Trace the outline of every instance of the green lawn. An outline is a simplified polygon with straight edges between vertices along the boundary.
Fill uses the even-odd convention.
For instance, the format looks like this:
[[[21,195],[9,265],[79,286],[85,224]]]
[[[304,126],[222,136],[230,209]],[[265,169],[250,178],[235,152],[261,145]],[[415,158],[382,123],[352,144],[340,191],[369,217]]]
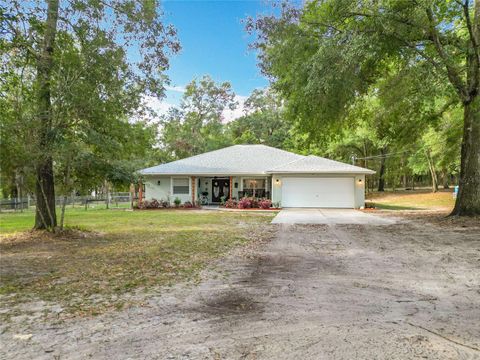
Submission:
[[[66,224],[69,230],[62,234],[53,235],[43,232],[28,231],[33,225],[34,212],[0,214],[0,250],[2,257],[0,264],[0,294],[6,295],[2,300],[6,308],[16,303],[39,299],[59,302],[70,313],[96,313],[111,307],[119,307],[124,303],[116,297],[134,289],[143,288],[149,289],[158,285],[171,284],[185,278],[194,278],[205,265],[234,247],[268,235],[270,227],[266,226],[275,214],[184,210],[138,211],[68,209],[66,217]]]
[[[455,200],[452,195],[452,191],[443,190],[435,193],[427,190],[417,190],[413,191],[403,191],[376,193],[367,194],[367,201],[371,204],[373,203],[377,208],[391,210],[443,210],[447,211],[453,208]]]

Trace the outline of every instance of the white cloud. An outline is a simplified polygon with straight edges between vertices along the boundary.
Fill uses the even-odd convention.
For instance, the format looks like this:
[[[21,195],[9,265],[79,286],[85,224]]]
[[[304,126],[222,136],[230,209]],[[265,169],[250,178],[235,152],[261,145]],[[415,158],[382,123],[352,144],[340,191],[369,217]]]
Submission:
[[[223,114],[223,122],[226,123],[230,122],[236,119],[245,115],[245,109],[244,105],[245,101],[249,98],[247,96],[236,95],[235,100],[238,104],[236,108],[237,109],[232,110],[228,109],[224,110]]]
[[[184,86],[174,86],[166,85],[165,88],[168,91],[170,91],[184,93],[186,90]]]
[[[248,97],[246,96],[236,95],[235,100],[238,104],[236,108],[233,110],[228,109],[224,110],[222,115],[223,119],[223,123],[227,123],[245,115],[245,109],[244,104]],[[178,106],[173,103],[150,96],[146,96],[144,99],[148,107],[152,109],[156,113],[158,117],[163,115],[167,113],[170,108]]]
[[[170,108],[175,107],[175,104],[170,103],[166,101],[162,101],[162,100],[152,96],[146,96],[145,99],[146,105],[154,111],[159,116],[166,114]]]

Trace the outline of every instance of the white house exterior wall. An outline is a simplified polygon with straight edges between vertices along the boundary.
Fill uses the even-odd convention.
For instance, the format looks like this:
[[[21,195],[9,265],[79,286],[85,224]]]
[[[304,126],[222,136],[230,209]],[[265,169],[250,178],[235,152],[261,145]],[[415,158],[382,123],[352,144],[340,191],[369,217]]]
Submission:
[[[171,196],[171,176],[164,177],[166,176],[149,176],[144,179],[145,189],[145,199],[148,200],[156,199],[159,200],[168,200],[172,201]],[[158,185],[158,181],[160,181],[160,185]]]
[[[181,200],[182,204],[187,201],[191,202],[192,198],[191,191],[192,193],[191,176],[147,176],[144,181],[145,185],[145,199],[150,200],[155,199],[169,201],[172,205],[177,197]],[[189,194],[173,194],[173,178],[188,178],[189,182]],[[159,186],[158,181],[161,181]]]

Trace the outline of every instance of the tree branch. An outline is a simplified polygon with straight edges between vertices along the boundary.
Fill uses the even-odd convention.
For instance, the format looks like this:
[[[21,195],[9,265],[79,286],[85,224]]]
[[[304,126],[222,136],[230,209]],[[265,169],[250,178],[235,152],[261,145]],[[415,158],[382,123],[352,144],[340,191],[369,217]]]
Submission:
[[[462,80],[457,70],[454,65],[450,62],[449,56],[446,52],[440,40],[440,37],[437,30],[435,25],[435,21],[432,9],[428,7],[424,10],[426,10],[429,28],[429,33],[435,47],[439,56],[442,60],[445,67],[447,71],[447,75],[450,81],[457,91],[463,102],[468,102],[470,97]]]

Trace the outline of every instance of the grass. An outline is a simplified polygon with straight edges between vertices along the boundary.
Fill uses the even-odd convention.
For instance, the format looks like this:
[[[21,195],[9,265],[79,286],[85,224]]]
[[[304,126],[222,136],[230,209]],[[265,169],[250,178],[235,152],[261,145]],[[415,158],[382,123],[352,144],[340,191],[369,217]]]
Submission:
[[[122,295],[137,289],[151,289],[159,285],[172,284],[183,279],[194,279],[207,264],[234,247],[266,235],[268,229],[263,225],[270,222],[274,214],[233,213],[228,212],[179,210],[151,211],[125,211],[69,209],[66,215],[67,230],[61,234],[28,231],[32,226],[34,216],[33,212],[0,214],[0,252],[2,256],[0,264],[0,290],[3,306],[10,308],[16,304],[35,300],[54,301],[62,306],[66,313],[81,314],[94,314],[110,308],[122,307]]]
[[[450,210],[453,208],[455,200],[452,195],[452,190],[444,190],[434,193],[427,190],[416,190],[414,191],[403,191],[376,193],[367,194],[367,202],[372,203],[378,208],[382,209],[393,210]]]

